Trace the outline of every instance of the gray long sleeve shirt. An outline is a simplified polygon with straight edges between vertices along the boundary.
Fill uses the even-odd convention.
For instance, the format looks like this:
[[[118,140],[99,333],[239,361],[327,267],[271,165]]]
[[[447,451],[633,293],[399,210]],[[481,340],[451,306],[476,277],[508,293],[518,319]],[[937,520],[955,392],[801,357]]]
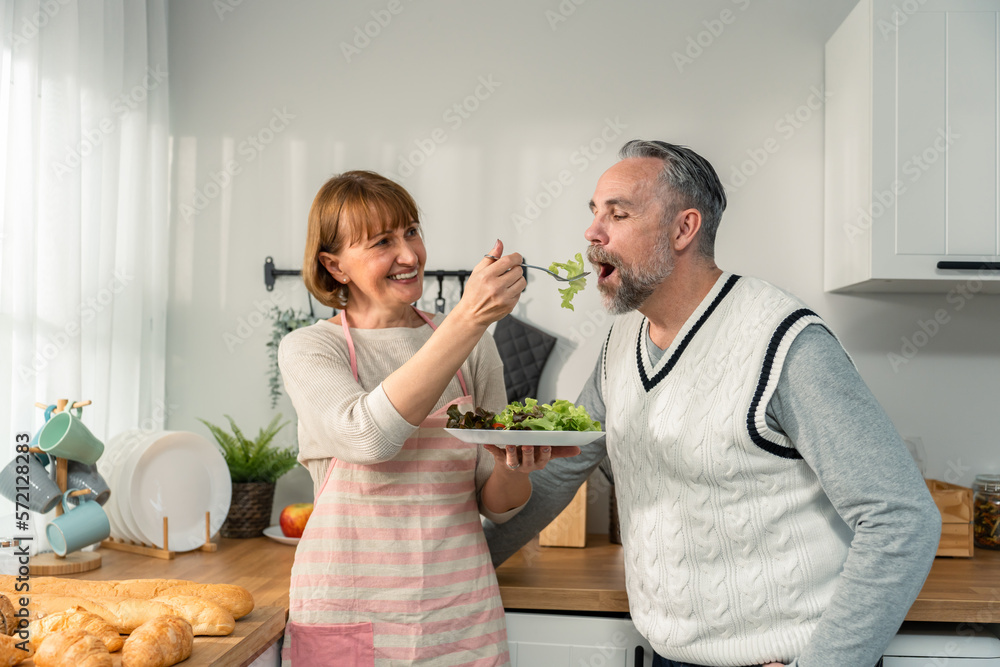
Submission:
[[[941,517],[904,443],[837,340],[822,326],[810,324],[791,344],[775,393],[765,409],[769,427],[785,434],[816,474],[833,506],[855,534],[834,596],[803,653],[790,664],[796,667],[874,666],[918,594],[929,571],[939,541]],[[486,522],[486,536],[497,566],[535,536],[569,503],[578,488],[607,455],[603,439],[583,447],[580,456],[551,461],[545,469],[531,474],[534,489],[531,500],[518,516],[501,526]],[[577,399],[597,421],[605,421],[605,404],[600,389],[600,361]],[[664,353],[647,338],[646,342],[653,364]]]

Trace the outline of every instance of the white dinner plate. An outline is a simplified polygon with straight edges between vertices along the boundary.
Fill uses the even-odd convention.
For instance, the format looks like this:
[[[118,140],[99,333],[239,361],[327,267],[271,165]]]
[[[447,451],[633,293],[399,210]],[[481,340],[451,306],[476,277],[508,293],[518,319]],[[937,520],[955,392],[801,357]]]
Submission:
[[[483,429],[464,429],[444,428],[446,432],[465,442],[479,444],[492,444],[500,446],[510,445],[525,446],[582,446],[590,443],[606,434],[602,431],[554,431]]]
[[[286,537],[283,533],[279,525],[275,525],[264,529],[264,535],[280,543],[293,546],[298,544],[300,538]]]
[[[141,446],[145,440],[151,436],[151,432],[138,429],[133,429],[118,434],[108,442],[104,454],[98,461],[98,470],[109,484],[111,495],[105,509],[112,527],[112,536],[136,543],[145,541],[139,535],[130,511],[127,500],[127,490],[121,475],[126,460],[136,447]]]
[[[201,435],[182,431],[164,431],[156,434],[134,450],[125,462],[121,474],[123,500],[129,504],[132,519],[145,542],[163,548],[163,517],[168,517],[168,547],[175,551],[188,551],[199,547],[206,542],[206,512],[210,512],[209,533],[214,535],[221,527],[229,510],[231,498],[231,478],[223,456],[216,446]]]

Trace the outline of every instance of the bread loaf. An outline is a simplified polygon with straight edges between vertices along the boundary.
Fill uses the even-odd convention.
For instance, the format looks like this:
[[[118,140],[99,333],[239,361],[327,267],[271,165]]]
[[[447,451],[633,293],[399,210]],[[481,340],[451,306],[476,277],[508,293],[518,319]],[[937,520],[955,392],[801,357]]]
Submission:
[[[96,637],[81,630],[64,630],[50,634],[41,645],[34,657],[34,662],[37,667],[112,667],[113,663],[110,654],[102,641]]]
[[[121,661],[122,667],[168,667],[185,660],[191,655],[193,648],[193,634],[191,625],[183,619],[176,616],[163,616],[148,621],[134,631],[124,644]]]
[[[186,580],[166,579],[147,579],[112,581],[103,581],[81,580],[47,576],[31,577],[31,593],[96,598],[139,598],[148,599],[160,595],[168,588],[195,583]],[[15,590],[16,578],[9,575],[2,575],[0,579],[0,592]]]
[[[209,600],[193,596],[173,595],[165,595],[149,601],[167,605],[175,609],[175,614],[188,621],[192,626],[196,635],[208,635],[221,636],[231,634],[235,628],[235,620],[232,615],[220,606]]]
[[[18,630],[18,621],[15,615],[16,611],[13,604],[9,598],[4,595],[0,595],[0,635],[12,635]]]
[[[56,577],[34,577],[31,581],[31,595],[40,595],[75,597],[93,600],[104,599],[151,599],[167,595],[178,595],[200,597],[216,603],[237,619],[249,614],[254,609],[254,601],[250,592],[243,587],[229,584],[204,584],[172,579],[144,579],[113,581],[95,581],[68,579]],[[7,591],[16,599],[17,595],[14,591],[14,577],[0,575],[0,593]],[[0,616],[3,611],[3,601],[0,599]]]
[[[106,607],[91,600],[75,597],[38,594],[31,594],[29,608],[29,620],[33,621],[56,613],[79,608],[100,617],[121,633],[125,633],[119,622],[119,618]],[[136,627],[142,623],[136,623]]]
[[[165,589],[160,595],[179,595],[199,597],[210,600],[223,608],[232,615],[237,620],[250,613],[254,607],[253,595],[246,589],[240,586],[228,584],[186,584]]]
[[[23,650],[17,646],[18,640],[12,636],[4,635],[0,635],[0,667],[12,667],[31,657],[33,652],[29,646],[29,650]]]
[[[82,630],[99,638],[104,644],[109,652],[116,652],[122,648],[123,640],[116,628],[107,622],[104,618],[78,607],[48,615],[40,619],[32,621],[29,626],[29,635],[32,648],[37,650],[48,635],[54,632],[65,630]]]
[[[206,635],[217,636],[231,634],[235,628],[235,620],[226,610],[208,600],[187,596],[166,596],[153,600],[102,598],[89,599],[80,597],[40,595],[31,595],[29,621],[78,607],[101,617],[122,634],[129,634],[145,622],[159,616],[176,615],[191,623],[195,635]]]

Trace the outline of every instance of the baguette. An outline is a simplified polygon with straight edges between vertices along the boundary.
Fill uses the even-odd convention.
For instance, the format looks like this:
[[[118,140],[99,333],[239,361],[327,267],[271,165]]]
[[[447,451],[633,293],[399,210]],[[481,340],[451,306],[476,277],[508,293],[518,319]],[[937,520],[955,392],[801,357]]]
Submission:
[[[53,614],[78,608],[96,615],[102,618],[120,633],[125,633],[119,622],[119,618],[105,606],[83,598],[40,594],[32,594],[29,599],[29,621],[37,620]]]
[[[192,596],[176,595],[165,595],[149,601],[166,605],[176,610],[175,614],[188,621],[192,626],[196,635],[204,635],[221,636],[231,634],[235,628],[235,620],[231,614],[219,605],[207,599]]]
[[[109,652],[113,653],[121,649],[123,645],[123,640],[117,629],[100,616],[84,610],[78,606],[72,609],[48,615],[29,624],[29,635],[32,648],[37,650],[48,635],[54,632],[64,630],[82,630],[99,638],[104,644]]]
[[[32,649],[26,650],[17,647],[18,642],[14,637],[6,635],[0,635],[0,667],[12,667],[31,657],[33,653]]]
[[[30,611],[29,620],[34,620],[48,615],[78,607],[101,617],[122,634],[129,634],[145,622],[159,616],[176,615],[191,623],[195,635],[229,635],[235,628],[235,620],[226,610],[208,600],[185,596],[169,596],[156,600],[101,598],[88,599],[79,597],[32,594],[30,600]]]
[[[50,634],[41,645],[34,657],[34,662],[37,667],[112,667],[113,663],[110,654],[102,641],[96,637],[81,630],[64,630]]]
[[[32,593],[93,598],[141,598],[148,599],[159,595],[168,588],[195,583],[186,580],[166,579],[145,579],[114,581],[81,580],[47,576],[31,577],[30,584]],[[16,577],[3,574],[0,578],[0,592],[16,590]]]
[[[122,667],[168,667],[185,660],[191,655],[193,648],[193,634],[191,625],[183,619],[176,616],[162,616],[148,621],[134,631],[124,644],[121,661]]]
[[[252,594],[246,589],[240,586],[229,584],[188,584],[167,588],[159,597],[166,595],[179,595],[199,597],[210,600],[221,606],[236,619],[242,618],[253,610],[254,602]]]

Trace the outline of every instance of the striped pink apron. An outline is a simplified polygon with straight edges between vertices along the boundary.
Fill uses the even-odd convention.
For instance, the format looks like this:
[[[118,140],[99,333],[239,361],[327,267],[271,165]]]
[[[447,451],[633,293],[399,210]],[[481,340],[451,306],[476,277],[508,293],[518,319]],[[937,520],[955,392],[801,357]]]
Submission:
[[[418,665],[508,666],[509,660],[504,611],[478,511],[475,484],[476,448],[444,433],[447,405],[427,417],[393,460],[373,465],[356,465],[333,459],[306,528],[297,548],[291,576],[289,619],[282,654],[283,666],[304,667]],[[344,325],[355,381],[358,376],[353,342],[345,321]],[[461,370],[457,374],[465,396],[448,404],[471,401]],[[433,329],[434,323],[417,311]]]

